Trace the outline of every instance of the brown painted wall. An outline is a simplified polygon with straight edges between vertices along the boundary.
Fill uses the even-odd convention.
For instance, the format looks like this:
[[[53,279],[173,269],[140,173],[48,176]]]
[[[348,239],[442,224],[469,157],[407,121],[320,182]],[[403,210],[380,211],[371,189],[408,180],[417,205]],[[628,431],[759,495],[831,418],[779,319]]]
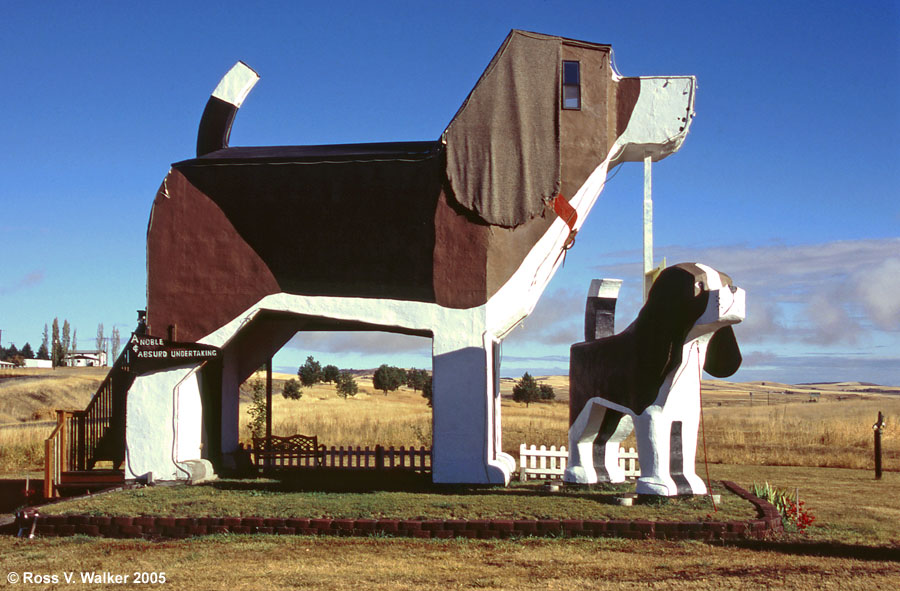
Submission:
[[[167,176],[154,201],[147,237],[148,318],[151,334],[164,335],[169,325],[177,325],[178,341],[196,341],[232,319],[264,296],[281,291],[273,275],[257,254],[243,241],[220,208],[188,182],[176,169]]]
[[[581,110],[560,109],[561,179],[561,193],[570,200],[591,173],[605,158],[616,136],[610,136],[609,115],[615,104],[611,91],[614,86],[609,63],[609,47],[587,47],[562,43],[562,60],[580,61],[581,81]]]

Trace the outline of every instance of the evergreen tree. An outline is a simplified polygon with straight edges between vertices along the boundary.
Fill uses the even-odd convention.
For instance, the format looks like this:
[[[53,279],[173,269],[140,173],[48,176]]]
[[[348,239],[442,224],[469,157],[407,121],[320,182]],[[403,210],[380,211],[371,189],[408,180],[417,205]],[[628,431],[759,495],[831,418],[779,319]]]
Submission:
[[[4,350],[2,355],[5,360],[14,361],[16,356],[18,356],[20,353],[18,349],[14,343],[11,343],[9,347]]]
[[[77,329],[74,329],[72,334],[71,351],[77,351]]]
[[[377,389],[382,390],[386,397],[388,391],[392,391],[397,390],[400,386],[406,382],[406,373],[403,369],[392,366],[383,363],[375,372],[373,376],[373,386]]]
[[[45,323],[42,335],[42,343],[39,349],[38,357],[41,359],[49,360],[50,345],[48,327],[46,323]],[[44,356],[41,356],[40,350],[44,350]]]
[[[24,346],[21,351],[21,353],[24,359],[34,359],[34,353],[29,342],[27,342]]]
[[[433,379],[431,375],[427,375],[425,380],[422,385],[422,395],[427,401],[429,407],[432,407],[433,399],[433,394],[432,389]]]
[[[513,389],[513,400],[517,402],[524,402],[527,408],[531,402],[535,402],[541,398],[541,392],[539,386],[531,375],[526,371],[523,376],[515,385]]]
[[[67,319],[64,319],[62,330],[62,336],[61,340],[62,348],[62,355],[63,361],[69,353],[71,349],[71,327]]]
[[[62,345],[60,341],[59,327],[58,318],[54,317],[52,324],[52,332],[51,359],[53,367],[58,367],[64,357]]]
[[[42,344],[39,348],[37,355],[37,359],[46,360],[50,360],[49,352],[45,344]]]
[[[322,371],[321,364],[311,356],[308,356],[304,365],[298,369],[298,374],[301,384],[305,387],[309,387],[314,385],[322,380]]]
[[[336,389],[339,396],[345,399],[350,396],[355,396],[358,391],[358,385],[351,373],[344,371],[339,374],[336,380],[337,385]]]
[[[554,400],[556,396],[553,387],[548,384],[540,384],[539,388],[540,392],[540,399],[549,401],[550,400]]]
[[[416,391],[423,389],[425,383],[429,378],[428,370],[412,368],[406,372],[407,377],[406,381],[406,385]]]
[[[340,371],[338,367],[334,365],[326,365],[322,371],[322,381],[326,383],[336,383],[338,378],[340,374]]]
[[[298,381],[294,379],[289,379],[285,384],[282,391],[282,396],[286,399],[299,400],[302,396],[302,392],[300,385]]]

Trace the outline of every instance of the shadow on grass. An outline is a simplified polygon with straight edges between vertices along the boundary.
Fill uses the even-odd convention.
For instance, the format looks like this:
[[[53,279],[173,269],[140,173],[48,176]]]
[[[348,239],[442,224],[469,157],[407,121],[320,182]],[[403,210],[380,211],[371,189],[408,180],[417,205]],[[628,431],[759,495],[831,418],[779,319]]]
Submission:
[[[533,498],[538,497],[573,498],[611,505],[617,504],[619,498],[625,495],[634,496],[635,504],[654,506],[687,504],[705,501],[706,497],[689,496],[679,497],[635,496],[633,483],[561,486],[559,490],[551,491],[540,481],[530,481],[526,483],[513,482],[510,487],[491,485],[432,484],[430,474],[418,474],[407,470],[355,471],[337,469],[319,468],[269,474],[261,478],[256,476],[218,480],[206,484],[218,490],[258,491],[270,493],[291,492],[367,493],[380,491],[391,492],[425,493],[462,496],[466,495]]]
[[[722,541],[708,542],[713,545],[742,548],[751,550],[805,556],[813,556],[843,558],[870,561],[887,561],[900,562],[900,546],[870,546],[850,544],[835,542],[822,542],[787,540],[736,540],[724,542]]]

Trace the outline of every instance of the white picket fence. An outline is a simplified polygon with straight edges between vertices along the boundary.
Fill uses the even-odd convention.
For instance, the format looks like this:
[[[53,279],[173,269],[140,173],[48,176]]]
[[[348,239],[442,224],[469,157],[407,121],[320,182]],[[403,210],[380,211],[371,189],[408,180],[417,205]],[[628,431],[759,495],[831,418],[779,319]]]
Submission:
[[[519,478],[523,481],[531,479],[561,479],[565,471],[568,456],[568,452],[565,446],[558,448],[552,446],[548,449],[542,444],[539,448],[532,444],[529,448],[524,442],[519,449]],[[620,447],[619,454],[619,465],[625,472],[626,478],[636,478],[640,476],[640,469],[638,463],[638,455],[635,449],[630,447],[628,451]]]

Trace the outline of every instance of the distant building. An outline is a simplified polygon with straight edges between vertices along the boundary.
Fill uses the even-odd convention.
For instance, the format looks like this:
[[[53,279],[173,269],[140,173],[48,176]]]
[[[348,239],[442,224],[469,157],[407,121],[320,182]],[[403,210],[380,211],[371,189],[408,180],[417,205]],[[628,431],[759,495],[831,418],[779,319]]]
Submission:
[[[92,367],[107,366],[107,355],[105,351],[91,350],[73,350],[66,355],[63,361],[62,365],[68,367]]]
[[[16,367],[14,363],[2,361],[0,361],[0,369],[11,369]]]
[[[24,368],[45,368],[49,369],[52,368],[52,360],[34,359],[24,359]]]

